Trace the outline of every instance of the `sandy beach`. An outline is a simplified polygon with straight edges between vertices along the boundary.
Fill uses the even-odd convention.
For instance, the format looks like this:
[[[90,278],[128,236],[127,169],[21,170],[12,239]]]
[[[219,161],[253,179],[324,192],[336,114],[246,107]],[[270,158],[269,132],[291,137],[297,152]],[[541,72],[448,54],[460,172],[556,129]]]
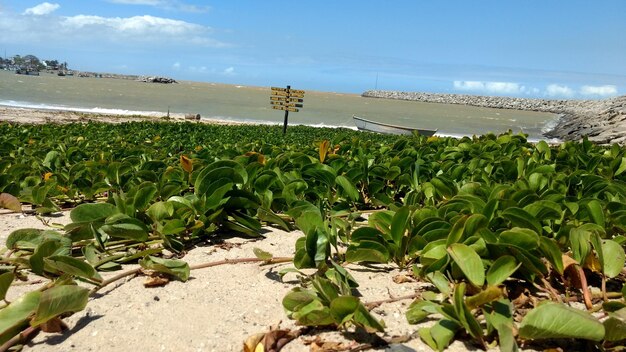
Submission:
[[[185,114],[178,113],[170,115],[170,120],[163,116],[155,116],[154,114],[138,115],[129,115],[98,113],[73,111],[69,110],[55,110],[0,106],[0,121],[29,124],[58,123],[94,122],[117,123],[152,120],[155,121],[170,121],[174,122],[189,121],[185,119]],[[209,119],[200,119],[199,122],[206,123],[235,125],[233,124],[241,124],[240,122],[232,121]],[[190,121],[197,121],[193,119]]]
[[[287,318],[280,303],[284,295],[299,284],[295,274],[288,274],[282,281],[277,272],[291,264],[260,265],[256,263],[241,263],[194,270],[189,281],[185,283],[175,281],[159,288],[144,288],[143,283],[146,278],[140,276],[128,278],[101,290],[98,295],[90,299],[86,309],[64,320],[70,329],[62,334],[40,333],[26,346],[26,351],[219,351],[241,351],[245,340],[251,335],[266,332],[273,326],[296,331],[300,328]],[[192,265],[222,260],[254,257],[253,248],[257,247],[278,256],[293,256],[295,241],[303,234],[299,231],[288,232],[266,227],[265,238],[258,240],[234,237],[217,244],[199,246],[188,252],[183,259]],[[360,284],[359,292],[364,303],[412,295],[428,285],[408,278],[408,272],[401,272],[390,265],[377,265],[369,267],[350,265],[346,267]],[[426,351],[431,350],[417,337],[417,329],[435,322],[430,321],[420,325],[408,325],[404,313],[412,299],[405,299],[390,303],[385,303],[373,309],[374,317],[384,320],[387,328],[383,338],[404,341],[387,347],[389,351]],[[0,216],[0,244],[14,230],[24,228],[56,229],[45,224],[60,225],[69,223],[69,211],[40,219],[35,217],[1,211]],[[281,351],[309,351],[311,341],[340,343],[344,347],[358,347],[358,343],[350,342],[337,331],[311,330],[290,343]],[[42,285],[33,275],[29,284],[11,287],[6,298],[11,300]],[[475,346],[456,341],[450,346],[449,351],[462,351],[475,350]],[[105,279],[118,273],[103,273]],[[124,270],[136,267],[128,264]]]

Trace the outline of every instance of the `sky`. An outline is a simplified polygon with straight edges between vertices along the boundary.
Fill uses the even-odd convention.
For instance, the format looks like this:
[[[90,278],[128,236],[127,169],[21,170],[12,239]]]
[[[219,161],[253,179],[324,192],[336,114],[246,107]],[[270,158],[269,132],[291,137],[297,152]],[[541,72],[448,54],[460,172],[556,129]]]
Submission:
[[[175,79],[261,86],[291,86],[297,89],[358,93],[371,89],[549,98],[599,99],[626,94],[626,0],[579,0],[557,1],[534,0],[428,1],[402,0],[318,0],[314,1],[260,0],[61,0],[48,2],[24,0],[0,1],[0,55],[34,55],[42,59],[57,59],[77,70],[129,74],[169,76]]]

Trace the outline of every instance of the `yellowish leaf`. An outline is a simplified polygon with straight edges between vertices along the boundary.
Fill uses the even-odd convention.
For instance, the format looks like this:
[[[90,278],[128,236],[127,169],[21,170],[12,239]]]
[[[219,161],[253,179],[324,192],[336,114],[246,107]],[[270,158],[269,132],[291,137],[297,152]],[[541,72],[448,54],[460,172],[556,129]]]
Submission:
[[[144,282],[144,287],[158,287],[166,285],[170,280],[166,277],[162,276],[158,276],[154,275],[156,276],[151,276],[146,278]]]
[[[180,158],[180,162],[181,166],[186,172],[191,173],[193,170],[193,164],[191,159],[184,155],[181,155]]]
[[[598,259],[593,253],[589,253],[584,263],[583,267],[595,272],[599,273],[602,272],[602,267]]]
[[[249,157],[253,156],[257,156],[257,162],[258,162],[263,165],[265,165],[266,160],[264,155],[256,152],[251,151],[244,154],[244,156]]]
[[[60,333],[68,329],[68,327],[59,317],[55,317],[40,325],[41,330],[48,333]]]
[[[21,212],[22,210],[21,204],[19,200],[14,196],[10,194],[6,193],[0,193],[0,208],[8,209],[13,211],[16,212]]]
[[[323,163],[329,150],[330,144],[329,140],[323,140],[319,145],[319,154],[320,162]]]
[[[44,181],[48,181],[53,175],[54,174],[50,172],[46,172],[48,173],[45,173],[43,179],[44,177]]]
[[[244,343],[244,349],[243,347],[244,352],[256,352],[257,346],[261,346],[261,348],[263,348],[263,344],[261,342],[265,336],[265,333],[257,333],[247,338],[245,342]]]
[[[569,256],[570,255],[564,254],[562,256],[563,267],[565,271],[569,266],[573,265],[577,265],[579,263],[574,259]]]

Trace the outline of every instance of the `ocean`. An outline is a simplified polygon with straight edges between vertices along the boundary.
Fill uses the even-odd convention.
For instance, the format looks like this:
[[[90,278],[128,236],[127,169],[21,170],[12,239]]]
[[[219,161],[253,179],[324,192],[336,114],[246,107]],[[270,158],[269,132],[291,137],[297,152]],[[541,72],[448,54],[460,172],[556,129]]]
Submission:
[[[43,73],[39,76],[18,75],[9,71],[0,71],[0,105],[18,107],[121,114],[130,115],[135,114],[155,116],[165,116],[169,110],[172,115],[192,113],[201,115],[203,119],[271,124],[281,124],[285,114],[281,111],[272,109],[270,103],[270,88],[201,82],[181,81],[176,84],[161,84],[109,78],[87,78],[72,76],[61,77],[51,74]],[[484,134],[489,132],[500,133],[511,130],[528,134],[530,140],[546,139],[541,135],[552,127],[558,117],[553,114],[523,111],[483,108],[458,105],[366,98],[356,94],[310,91],[306,91],[302,109],[289,113],[289,125],[300,124],[314,126],[355,128],[352,119],[353,115],[391,124],[438,130],[438,135],[459,137]]]

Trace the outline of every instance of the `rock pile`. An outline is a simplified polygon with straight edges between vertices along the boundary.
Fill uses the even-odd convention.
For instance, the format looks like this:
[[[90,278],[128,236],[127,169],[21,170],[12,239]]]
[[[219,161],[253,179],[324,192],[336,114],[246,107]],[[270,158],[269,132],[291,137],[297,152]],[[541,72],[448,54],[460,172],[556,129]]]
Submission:
[[[159,83],[168,84],[177,83],[177,81],[171,78],[166,77],[154,76],[144,76],[139,79],[140,81],[150,83]]]
[[[481,107],[554,113],[561,115],[554,129],[544,134],[548,137],[564,140],[578,140],[586,136],[592,141],[602,144],[608,144],[615,143],[626,144],[626,96],[603,100],[558,100],[481,96],[454,94],[442,94],[372,90],[362,93],[363,97],[406,100],[433,103],[456,104]]]

